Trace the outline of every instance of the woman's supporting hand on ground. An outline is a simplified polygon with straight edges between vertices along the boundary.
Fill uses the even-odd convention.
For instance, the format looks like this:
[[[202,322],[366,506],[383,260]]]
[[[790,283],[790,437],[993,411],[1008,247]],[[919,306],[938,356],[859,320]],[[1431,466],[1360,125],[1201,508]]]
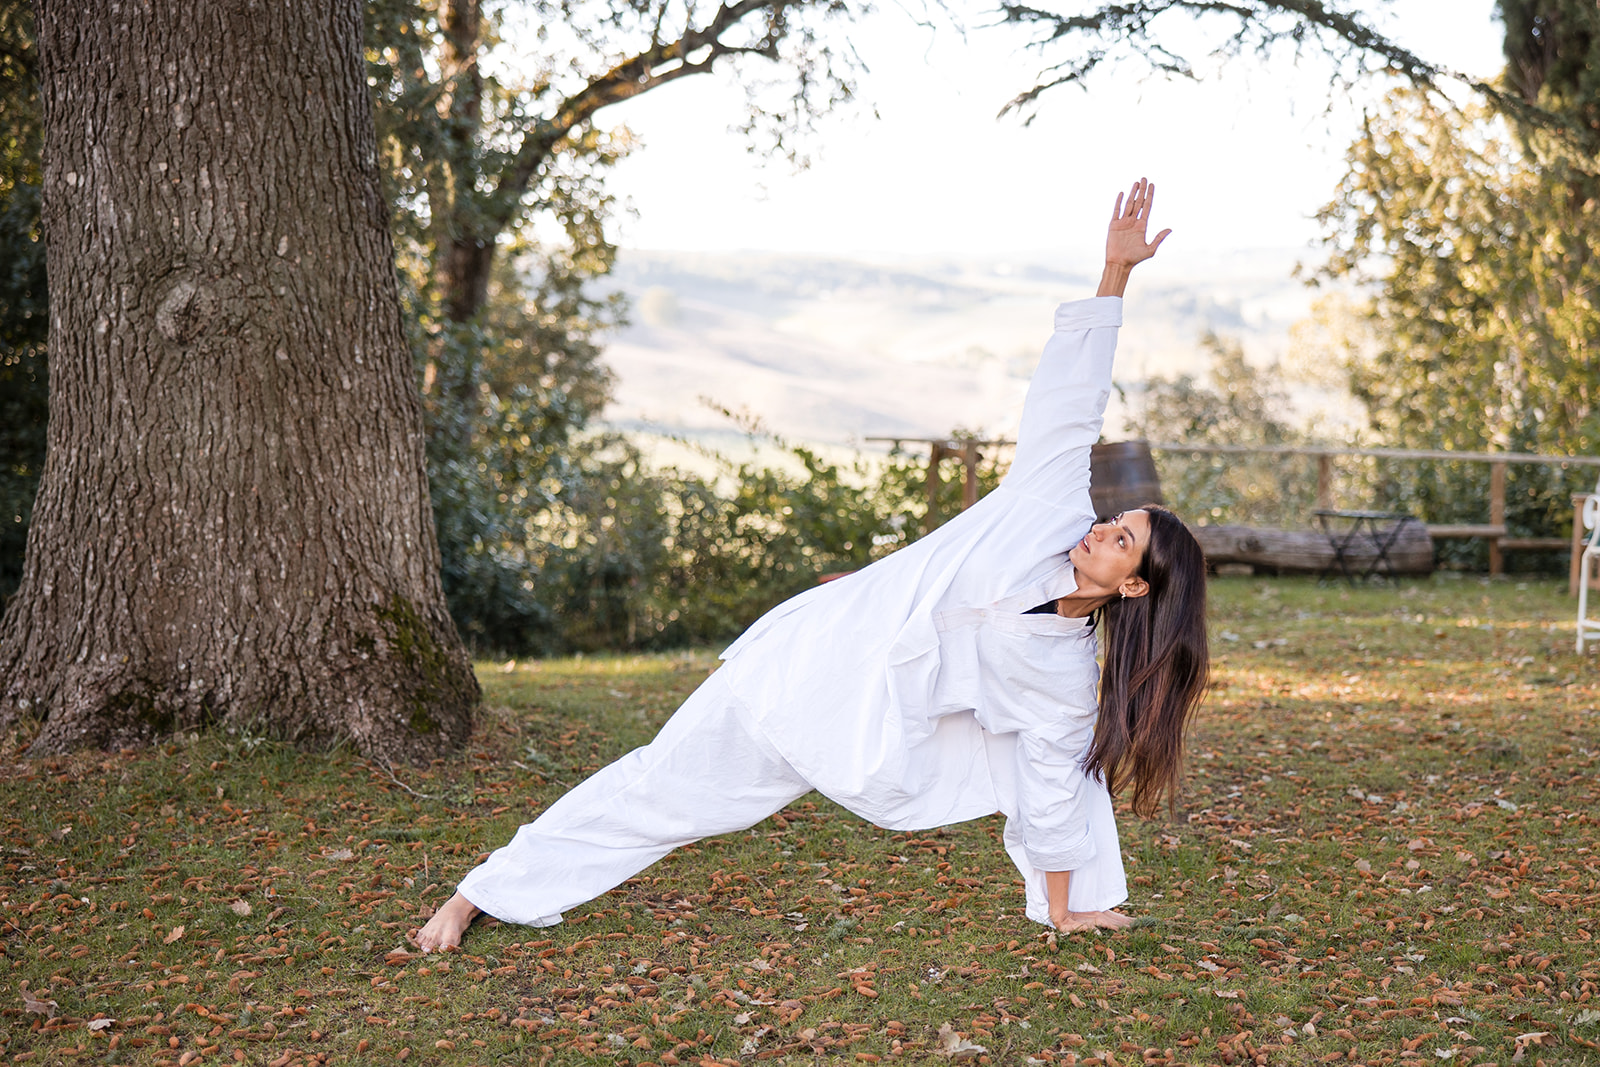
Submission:
[[[409,935],[412,942],[425,953],[459,948],[462,936],[473,921],[482,911],[458,891],[433,915],[423,927]]]
[[[1159,232],[1153,241],[1146,239],[1149,215],[1153,205],[1155,189],[1153,184],[1141,177],[1125,196],[1119,193],[1108,230],[1105,267],[1097,296],[1123,296],[1128,278],[1133,267],[1154,255],[1171,230],[1165,229]]]

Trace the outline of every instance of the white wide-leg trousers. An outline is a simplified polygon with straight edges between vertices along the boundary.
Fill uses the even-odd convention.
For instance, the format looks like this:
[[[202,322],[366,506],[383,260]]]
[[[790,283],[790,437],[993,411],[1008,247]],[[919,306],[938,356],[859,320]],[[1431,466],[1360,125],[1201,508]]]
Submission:
[[[562,912],[594,899],[641,871],[677,847],[708,836],[747,829],[807,793],[812,788],[772,746],[718,673],[710,676],[671,717],[653,741],[605,767],[567,793],[459,883],[459,892],[484,912],[506,922],[548,927],[561,921]]]

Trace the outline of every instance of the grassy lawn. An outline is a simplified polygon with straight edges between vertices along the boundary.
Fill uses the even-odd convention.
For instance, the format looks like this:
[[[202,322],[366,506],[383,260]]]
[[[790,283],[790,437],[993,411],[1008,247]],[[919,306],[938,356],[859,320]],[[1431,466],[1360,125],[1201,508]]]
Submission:
[[[405,931],[490,849],[586,773],[646,739],[716,663],[711,652],[481,665],[491,713],[460,759],[390,772],[343,753],[305,756],[253,737],[199,736],[138,753],[23,762],[15,738],[0,769],[0,1062],[15,1063],[387,1062],[676,1064],[953,1058],[996,1063],[1599,1063],[1600,782],[1600,672],[1572,652],[1574,604],[1556,585],[1441,578],[1393,590],[1320,588],[1310,581],[1225,579],[1212,583],[1216,683],[1191,739],[1187,795],[1175,821],[1121,820],[1134,912],[1149,921],[1121,935],[1054,936],[1023,918],[1021,885],[1002,853],[998,818],[910,835],[879,831],[814,795],[751,830],[686,849],[549,931],[480,923],[461,954],[426,959],[405,954]]]

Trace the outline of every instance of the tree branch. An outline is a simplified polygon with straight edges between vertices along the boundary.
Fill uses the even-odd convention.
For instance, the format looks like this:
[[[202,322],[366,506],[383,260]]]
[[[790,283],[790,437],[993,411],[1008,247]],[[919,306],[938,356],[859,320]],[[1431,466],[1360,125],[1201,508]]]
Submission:
[[[1001,0],[1001,23],[1038,27],[1045,32],[1032,46],[1042,50],[1071,37],[1090,38],[1098,43],[1079,56],[1044,69],[1035,85],[1005,104],[1000,114],[1030,108],[1044,92],[1062,85],[1081,82],[1119,46],[1126,47],[1158,71],[1172,75],[1193,76],[1189,62],[1152,39],[1152,24],[1159,18],[1173,12],[1199,20],[1213,16],[1232,17],[1238,24],[1223,50],[1252,46],[1260,53],[1286,41],[1303,48],[1309,34],[1331,55],[1340,51],[1379,58],[1385,67],[1418,87],[1432,91],[1445,78],[1469,86],[1503,110],[1526,122],[1547,127],[1562,125],[1556,117],[1482,81],[1438,65],[1387,38],[1354,14],[1326,0],[1127,0],[1104,4],[1089,12],[1069,16],[1010,0]],[[1273,25],[1276,16],[1289,20],[1285,26]]]
[[[563,101],[551,118],[540,121],[525,133],[517,152],[502,173],[495,192],[492,220],[498,231],[508,225],[534,176],[564,138],[600,110],[686,76],[709,73],[720,59],[736,55],[757,55],[776,61],[779,37],[769,32],[755,44],[729,45],[720,38],[751,15],[760,12],[778,13],[795,4],[798,0],[739,0],[721,5],[712,19],[702,29],[689,29],[673,42],[659,43],[620,62]],[[692,63],[688,57],[703,48],[710,51]]]

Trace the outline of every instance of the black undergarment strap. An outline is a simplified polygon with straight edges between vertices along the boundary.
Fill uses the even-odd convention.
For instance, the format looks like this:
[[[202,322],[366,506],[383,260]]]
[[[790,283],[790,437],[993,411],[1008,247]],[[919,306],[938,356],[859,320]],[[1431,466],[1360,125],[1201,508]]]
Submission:
[[[1055,614],[1057,611],[1057,601],[1051,600],[1043,603],[1024,612],[1024,614]]]

